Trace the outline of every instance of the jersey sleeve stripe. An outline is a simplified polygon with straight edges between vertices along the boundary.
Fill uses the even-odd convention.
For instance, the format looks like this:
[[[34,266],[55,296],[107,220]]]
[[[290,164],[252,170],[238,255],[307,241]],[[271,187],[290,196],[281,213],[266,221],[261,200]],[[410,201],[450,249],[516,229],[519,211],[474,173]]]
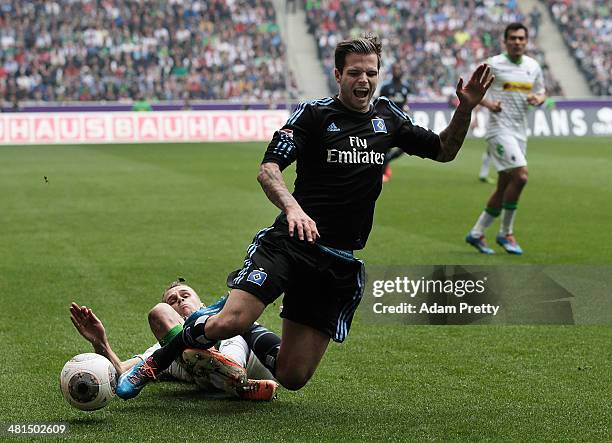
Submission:
[[[322,105],[324,106],[329,105],[333,103],[333,98],[331,97],[326,97],[326,98],[315,100],[311,102],[309,102],[313,105]]]
[[[331,97],[321,99],[308,102],[303,102],[299,104],[299,105],[293,113],[289,118],[286,123],[288,125],[294,125],[297,119],[301,116],[305,109],[307,104],[314,105],[320,105],[324,106],[329,105],[333,103],[333,98]]]
[[[388,104],[389,104],[391,110],[402,119],[407,120],[409,119],[407,115],[394,103],[392,101],[388,100]]]
[[[297,119],[303,112],[305,108],[306,104],[307,103],[301,103],[298,107],[286,122],[287,125],[291,125],[294,124]]]

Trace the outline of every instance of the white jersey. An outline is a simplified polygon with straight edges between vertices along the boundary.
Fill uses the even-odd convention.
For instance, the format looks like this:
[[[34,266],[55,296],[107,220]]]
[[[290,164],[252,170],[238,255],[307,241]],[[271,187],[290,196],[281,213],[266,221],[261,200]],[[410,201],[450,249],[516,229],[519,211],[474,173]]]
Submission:
[[[501,101],[502,111],[497,113],[489,112],[489,120],[486,137],[490,138],[502,134],[510,134],[521,140],[527,140],[527,118],[528,110],[527,95],[533,93],[540,94],[546,92],[541,68],[537,61],[523,54],[519,63],[512,62],[505,53],[488,58],[487,62],[490,66],[495,79],[491,87],[487,93],[486,98],[491,101]]]

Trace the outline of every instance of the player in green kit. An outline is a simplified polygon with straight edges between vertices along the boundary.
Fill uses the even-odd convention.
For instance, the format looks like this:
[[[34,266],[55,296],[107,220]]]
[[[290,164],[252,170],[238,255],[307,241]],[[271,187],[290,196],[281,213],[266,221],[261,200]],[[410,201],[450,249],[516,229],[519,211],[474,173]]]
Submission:
[[[242,337],[236,336],[219,342],[218,349],[187,349],[164,371],[157,375],[160,380],[171,380],[197,384],[206,393],[224,394],[246,400],[271,400],[275,398],[277,385],[269,371],[261,364]],[[148,314],[149,325],[158,342],[143,352],[123,361],[115,354],[109,342],[103,323],[90,308],[73,303],[70,307],[71,321],[81,336],[91,343],[95,352],[109,359],[119,375],[123,374],[144,361],[158,349],[182,331],[185,318],[204,306],[195,290],[186,284],[182,278],[168,286],[162,294],[162,301],[153,307]]]
[[[500,228],[495,241],[508,253],[519,255],[524,252],[514,238],[513,226],[520,195],[527,182],[528,174],[526,157],[527,139],[527,114],[530,105],[538,106],[544,103],[546,96],[542,71],[537,61],[525,55],[528,41],[528,29],[520,23],[512,23],[504,30],[504,41],[507,51],[486,60],[496,78],[481,104],[490,110],[490,116],[487,131],[488,153],[498,173],[497,186],[475,224],[464,240],[482,253],[493,254],[494,250],[487,245],[484,232],[501,214]]]

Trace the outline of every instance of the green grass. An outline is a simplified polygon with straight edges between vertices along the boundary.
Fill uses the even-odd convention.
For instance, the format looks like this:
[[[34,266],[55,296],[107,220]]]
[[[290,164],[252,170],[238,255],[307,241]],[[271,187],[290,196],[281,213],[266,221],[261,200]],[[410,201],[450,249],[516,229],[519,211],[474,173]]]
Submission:
[[[190,386],[176,383],[153,385],[131,402],[114,401],[103,411],[85,414],[69,407],[59,395],[58,374],[65,360],[91,348],[73,329],[67,312],[71,300],[93,307],[105,323],[114,350],[124,359],[152,344],[145,313],[158,301],[164,285],[181,274],[210,302],[225,291],[225,275],[241,265],[245,249],[258,229],[270,224],[277,212],[257,186],[255,175],[265,144],[209,144],[205,145],[146,145],[0,148],[0,360],[0,422],[67,422],[70,426],[69,438],[88,441],[109,440],[298,441],[363,440],[612,441],[611,326],[377,326],[363,323],[358,316],[346,344],[331,346],[313,380],[301,392],[280,391],[280,400],[267,404],[208,399]],[[444,165],[405,156],[393,164],[393,176],[378,202],[374,228],[366,249],[359,254],[370,265],[455,264],[562,264],[611,265],[612,251],[611,139],[531,139],[529,147],[530,181],[520,202],[515,232],[526,252],[521,258],[500,253],[487,258],[462,242],[493,188],[475,180],[484,141],[469,141],[457,161]],[[263,322],[279,332],[278,303],[264,313]]]

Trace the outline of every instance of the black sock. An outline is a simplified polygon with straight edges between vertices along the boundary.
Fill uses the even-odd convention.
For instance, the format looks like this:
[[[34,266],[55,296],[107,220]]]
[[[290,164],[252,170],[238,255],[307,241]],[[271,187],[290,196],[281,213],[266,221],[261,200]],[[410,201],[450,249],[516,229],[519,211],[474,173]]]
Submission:
[[[178,334],[169,342],[164,346],[154,352],[150,357],[158,370],[160,372],[168,368],[171,364],[188,346],[185,342],[184,338],[185,330]]]
[[[280,337],[262,326],[254,323],[247,331],[241,335],[245,340],[251,350],[265,367],[274,375],[276,371],[276,360],[280,346],[281,341]]]
[[[154,352],[151,357],[159,372],[163,371],[169,367],[175,359],[179,357],[186,348],[193,347],[204,348],[212,346],[215,343],[211,341],[210,346],[204,346],[201,342],[207,342],[204,332],[206,321],[208,317],[203,321],[186,328],[180,333],[175,336],[169,343]]]

